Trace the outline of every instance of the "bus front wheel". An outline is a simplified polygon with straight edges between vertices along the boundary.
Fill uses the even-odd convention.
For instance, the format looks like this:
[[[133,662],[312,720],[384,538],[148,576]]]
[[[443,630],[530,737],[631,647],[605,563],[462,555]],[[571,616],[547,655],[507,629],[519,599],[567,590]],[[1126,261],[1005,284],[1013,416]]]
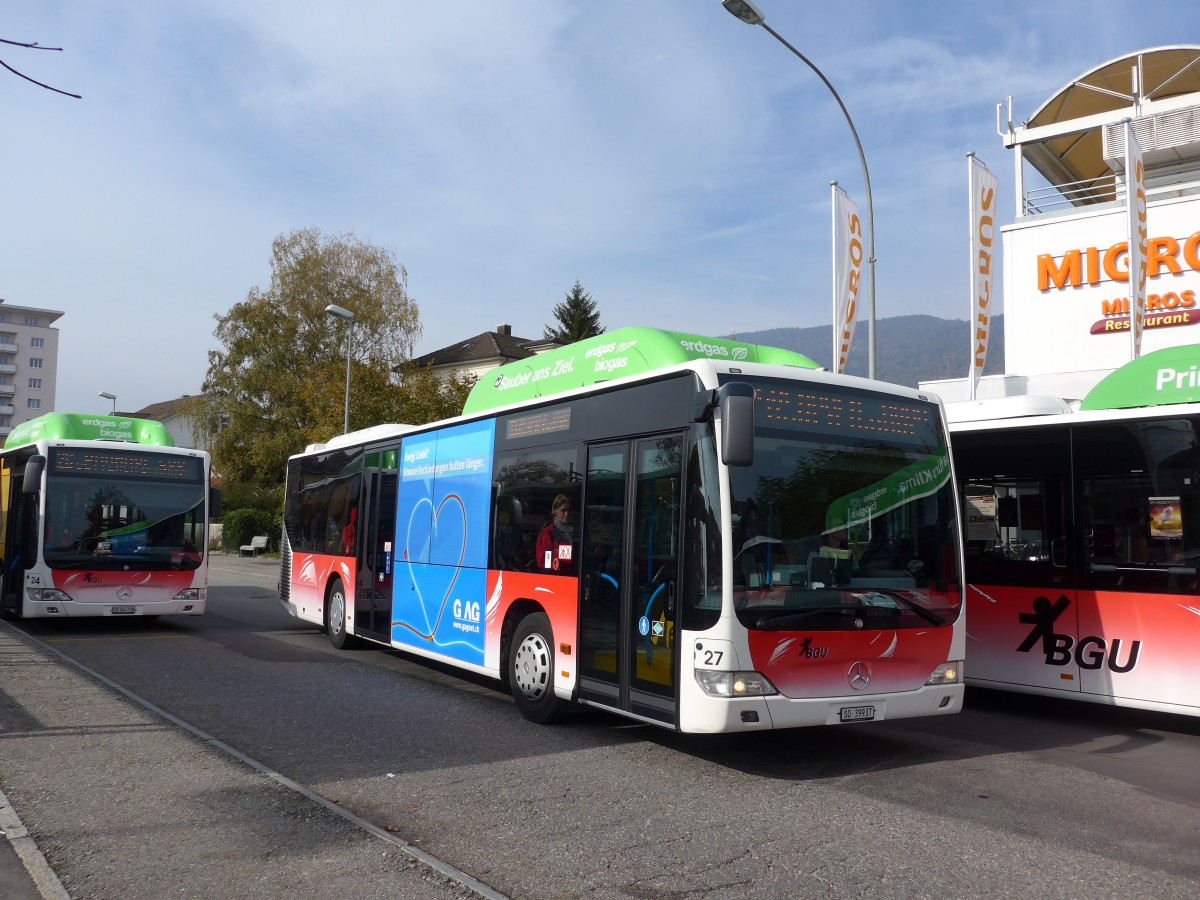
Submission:
[[[525,718],[539,724],[548,724],[562,718],[565,705],[555,694],[553,686],[554,666],[553,634],[548,617],[542,612],[527,615],[515,630],[510,647],[508,666],[509,683],[516,706]]]
[[[354,639],[348,632],[346,628],[346,594],[343,584],[340,579],[335,579],[330,588],[325,611],[325,627],[331,643],[337,650],[353,647]]]

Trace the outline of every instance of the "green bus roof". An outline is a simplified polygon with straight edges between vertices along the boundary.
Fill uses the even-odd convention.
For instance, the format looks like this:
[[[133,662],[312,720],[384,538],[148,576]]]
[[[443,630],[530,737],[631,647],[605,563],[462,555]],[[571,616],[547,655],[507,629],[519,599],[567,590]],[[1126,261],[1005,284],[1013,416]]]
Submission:
[[[1080,410],[1097,410],[1131,408],[1196,402],[1200,400],[1200,345],[1187,345],[1162,349],[1140,356],[1112,372],[1095,385],[1080,403]]]
[[[22,423],[14,428],[5,441],[4,449],[9,450],[43,440],[100,440],[135,443],[156,446],[174,447],[174,441],[166,427],[157,421],[100,415],[88,415],[53,412]]]
[[[574,389],[628,376],[644,374],[697,359],[710,359],[733,362],[755,362],[815,369],[821,367],[809,358],[792,351],[738,341],[642,327],[624,327],[525,359],[512,362],[485,373],[472,389],[464,406],[463,415],[469,415],[525,401],[552,396]]]

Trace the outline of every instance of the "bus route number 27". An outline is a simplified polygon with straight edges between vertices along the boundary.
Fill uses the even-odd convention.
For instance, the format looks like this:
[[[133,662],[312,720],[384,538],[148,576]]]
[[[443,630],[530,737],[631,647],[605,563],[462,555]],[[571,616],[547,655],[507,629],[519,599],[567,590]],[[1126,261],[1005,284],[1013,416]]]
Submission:
[[[729,641],[706,639],[694,643],[694,665],[699,668],[722,670],[732,669],[733,651]]]

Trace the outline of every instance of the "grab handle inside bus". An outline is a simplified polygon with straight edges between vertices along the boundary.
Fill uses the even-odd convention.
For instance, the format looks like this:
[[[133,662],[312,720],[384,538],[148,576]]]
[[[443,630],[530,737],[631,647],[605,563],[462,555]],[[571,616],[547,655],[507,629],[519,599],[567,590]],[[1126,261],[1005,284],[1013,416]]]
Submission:
[[[721,414],[722,429],[721,450],[722,461],[728,466],[745,467],[752,465],[754,458],[754,409],[755,389],[752,385],[742,382],[730,382],[721,386],[718,392],[718,403]]]
[[[22,485],[22,494],[36,494],[40,491],[42,474],[44,470],[46,461],[45,456],[35,455],[28,459],[25,467]]]

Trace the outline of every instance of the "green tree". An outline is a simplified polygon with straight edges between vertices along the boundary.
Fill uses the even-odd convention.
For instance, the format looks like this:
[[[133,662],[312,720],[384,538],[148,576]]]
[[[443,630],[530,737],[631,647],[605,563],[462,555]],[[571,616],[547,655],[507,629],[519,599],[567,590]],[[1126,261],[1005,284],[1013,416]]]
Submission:
[[[287,456],[302,451],[307,443],[325,441],[342,431],[347,360],[346,322],[324,312],[333,303],[354,312],[350,349],[351,387],[350,428],[403,420],[414,424],[461,412],[462,381],[445,387],[427,370],[414,370],[409,361],[420,330],[418,308],[407,292],[407,273],[390,251],[362,242],[352,234],[323,235],[314,227],[277,236],[272,245],[270,285],[251,288],[246,299],[216,318],[219,349],[210,351],[203,395],[181,410],[207,440],[215,465],[228,484],[273,485],[284,480]]]
[[[548,325],[544,327],[544,337],[566,344],[575,342],[604,333],[605,329],[600,324],[600,317],[596,303],[577,280],[573,288],[566,294],[565,299],[554,307],[553,314],[558,326]]]
[[[417,424],[449,418],[460,415],[470,390],[478,380],[476,376],[463,376],[453,375],[446,377],[436,375],[430,367],[420,367],[409,361],[404,361],[395,371],[404,390],[391,394],[392,404],[388,416],[379,420]]]

